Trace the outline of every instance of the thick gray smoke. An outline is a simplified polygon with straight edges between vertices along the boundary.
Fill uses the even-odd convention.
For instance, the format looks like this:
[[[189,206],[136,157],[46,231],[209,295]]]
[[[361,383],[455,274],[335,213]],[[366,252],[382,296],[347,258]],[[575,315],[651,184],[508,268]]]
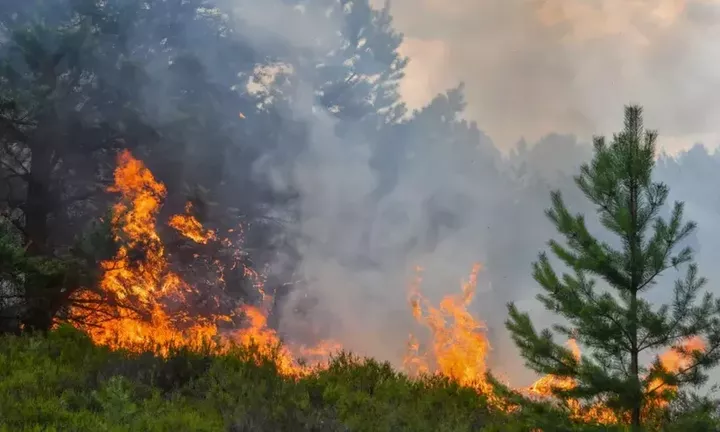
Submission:
[[[404,47],[413,56],[404,89],[409,102],[423,104],[464,78],[470,105],[463,116],[478,119],[482,128],[500,143],[496,146],[482,133],[468,140],[472,156],[457,151],[450,138],[432,135],[435,125],[427,125],[427,134],[403,135],[412,154],[397,172],[399,181],[381,200],[370,199],[378,180],[369,163],[372,144],[354,136],[339,136],[333,115],[315,104],[309,71],[285,70],[292,78],[292,116],[309,124],[309,147],[280,174],[259,167],[260,174],[270,176],[278,189],[292,185],[300,194],[300,231],[295,237],[302,258],[298,276],[308,289],[294,291],[286,303],[279,326],[285,335],[300,335],[308,322],[292,313],[308,295],[316,300],[310,321],[352,351],[399,363],[409,332],[418,332],[405,299],[415,266],[424,267],[423,294],[436,303],[442,296],[459,292],[461,282],[476,261],[485,264],[472,311],[487,322],[493,347],[489,365],[502,374],[513,374],[512,385],[527,384],[534,376],[526,371],[503,326],[506,301],[515,301],[544,325],[553,321],[533,298],[539,290],[530,277],[532,260],[555,233],[542,212],[549,203],[549,190],[559,187],[567,192],[571,210],[593,213],[574,189],[571,177],[590,154],[589,141],[593,132],[611,133],[622,126],[622,106],[632,100],[646,105],[648,126],[661,128],[661,136],[680,137],[711,133],[707,121],[720,113],[712,103],[713,88],[720,82],[708,74],[712,66],[699,51],[710,47],[693,44],[713,29],[697,8],[713,8],[709,2],[663,2],[651,7],[644,2],[500,1],[413,2],[400,0],[393,4],[400,28],[411,35]],[[662,161],[658,176],[674,187],[672,198],[687,200],[687,215],[700,223],[700,266],[708,273],[720,252],[713,227],[720,205],[712,196],[712,178],[718,176],[718,158],[698,148],[677,158]],[[263,32],[293,43],[298,49],[328,52],[336,48],[333,36],[342,23],[326,15],[310,16],[276,1],[234,3]],[[498,151],[522,136],[544,137],[501,158]],[[260,45],[267,42],[250,28],[246,35]],[[576,133],[584,138],[580,142],[572,135],[544,135],[552,131]],[[442,63],[431,57],[433,45],[440,48]],[[439,77],[437,82],[423,83],[423,73]],[[666,140],[665,148],[677,148],[678,141]],[[249,89],[263,92],[263,85],[252,84]],[[265,89],[282,85],[269,80]]]
[[[419,109],[400,120],[379,114],[383,101],[370,78],[360,83],[361,90],[344,99],[346,62],[363,63],[356,71],[367,78],[402,67],[384,47],[393,46],[395,36],[383,31],[344,38],[343,29],[372,22],[363,0],[217,0],[222,8],[203,11],[201,20],[181,2],[154,2],[153,19],[135,24],[131,54],[150,79],[146,85],[124,83],[125,76],[108,75],[117,89],[140,87],[154,126],[172,121],[174,133],[153,151],[165,175],[177,183],[202,180],[213,185],[218,198],[265,216],[268,207],[281,214],[271,214],[283,231],[300,256],[295,275],[282,274],[299,258],[267,256],[290,248],[257,246],[258,262],[274,261],[282,270],[269,272],[295,287],[281,305],[278,327],[284,336],[305,341],[328,336],[356,353],[400,363],[409,332],[422,335],[405,297],[417,266],[424,268],[423,294],[436,305],[445,295],[458,293],[474,262],[483,264],[472,312],[486,322],[493,350],[488,363],[497,373],[512,374],[512,385],[525,385],[534,377],[524,366],[504,327],[507,301],[515,301],[544,327],[554,320],[534,298],[539,289],[531,277],[531,264],[555,232],[543,214],[552,188],[564,190],[570,209],[592,218],[593,210],[574,187],[572,176],[589,156],[591,135],[613,133],[622,127],[623,104],[633,102],[645,105],[647,126],[660,129],[660,146],[676,155],[661,159],[656,176],[671,185],[672,198],[687,201],[687,216],[699,222],[699,232],[689,242],[699,250],[700,270],[710,278],[712,291],[720,279],[720,231],[714,228],[720,209],[716,186],[720,181],[720,157],[701,146],[690,149],[699,139],[713,148],[720,111],[717,106],[720,70],[717,64],[718,0],[394,0],[391,8],[397,29],[407,34],[399,50],[411,57],[401,89],[408,106]],[[73,1],[37,1],[62,23]],[[0,2],[0,11],[23,9],[32,17],[35,2]],[[228,24],[243,42],[213,45]],[[118,11],[141,2],[116,0],[97,4]],[[653,300],[666,300],[673,273],[653,294]],[[214,97],[220,86],[239,93],[223,103]],[[276,193],[281,203],[263,196],[268,183]],[[363,46],[372,37],[375,52],[368,55]],[[234,12],[208,25],[226,7]],[[286,197],[298,193],[297,206],[287,205]],[[346,8],[359,9],[349,25]],[[186,194],[175,192],[179,206],[185,205]],[[221,108],[209,114],[204,109],[218,102]],[[379,27],[389,25],[382,16],[373,22]],[[332,109],[346,102],[344,116]],[[183,35],[167,45],[175,30]],[[322,92],[336,90],[335,100]],[[244,109],[259,115],[236,115]]]

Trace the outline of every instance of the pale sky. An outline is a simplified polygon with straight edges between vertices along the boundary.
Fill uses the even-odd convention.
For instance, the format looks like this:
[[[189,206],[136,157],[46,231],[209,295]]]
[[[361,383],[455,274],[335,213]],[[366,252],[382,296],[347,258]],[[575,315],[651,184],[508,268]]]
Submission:
[[[662,147],[671,152],[691,147],[697,140],[716,148],[720,138],[720,0],[393,0],[392,9],[396,27],[407,36],[401,52],[412,59],[402,89],[404,97],[411,107],[419,107],[437,93],[464,81],[469,104],[467,117],[475,121],[505,151],[523,135],[531,142],[549,132],[576,133],[583,141],[595,133],[612,133],[622,126],[622,106],[627,103],[640,103],[646,108],[646,126],[660,130]],[[373,0],[377,6],[385,0]]]

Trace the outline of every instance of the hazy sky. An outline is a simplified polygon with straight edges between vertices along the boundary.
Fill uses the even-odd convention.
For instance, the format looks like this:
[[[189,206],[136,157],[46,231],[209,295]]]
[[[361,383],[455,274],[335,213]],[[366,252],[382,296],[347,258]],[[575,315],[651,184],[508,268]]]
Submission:
[[[610,133],[621,127],[622,104],[633,102],[645,105],[647,126],[660,129],[663,147],[671,151],[689,147],[698,140],[714,148],[720,141],[720,39],[720,0],[392,0],[392,10],[397,28],[407,36],[402,52],[412,58],[403,88],[404,97],[413,108],[425,102],[435,94],[463,80],[467,85],[468,117],[477,121],[502,150],[512,146],[523,135],[531,142],[551,131],[578,133],[583,139],[594,133]],[[385,0],[373,0],[376,5],[382,4]]]

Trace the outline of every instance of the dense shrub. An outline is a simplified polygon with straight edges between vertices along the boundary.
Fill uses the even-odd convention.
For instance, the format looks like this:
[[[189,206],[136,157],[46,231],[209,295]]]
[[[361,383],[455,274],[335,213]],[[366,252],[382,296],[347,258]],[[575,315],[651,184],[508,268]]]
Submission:
[[[139,354],[96,347],[85,335],[69,327],[63,327],[45,336],[5,336],[0,339],[0,431],[174,431],[260,431],[375,432],[406,431],[431,432],[482,431],[486,432],[543,430],[548,431],[573,431],[610,430],[605,427],[572,424],[563,413],[543,404],[529,404],[518,412],[507,414],[490,409],[484,396],[441,377],[411,379],[393,370],[389,365],[342,354],[335,358],[330,367],[299,380],[288,379],[279,375],[271,361],[256,363],[251,354],[238,350],[221,356],[176,349],[165,359],[148,352]],[[676,417],[686,430],[712,430],[714,419],[707,410],[698,408],[696,414]]]

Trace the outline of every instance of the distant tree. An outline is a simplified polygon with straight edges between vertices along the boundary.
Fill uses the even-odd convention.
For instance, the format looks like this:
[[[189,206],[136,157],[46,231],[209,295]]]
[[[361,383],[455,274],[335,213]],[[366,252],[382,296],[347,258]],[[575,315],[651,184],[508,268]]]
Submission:
[[[631,106],[625,108],[625,128],[608,144],[602,136],[594,139],[594,156],[591,162],[583,165],[576,179],[577,186],[597,208],[600,224],[619,238],[619,249],[598,240],[589,233],[584,216],[570,214],[559,192],[552,193],[552,207],[546,213],[565,239],[565,245],[553,240],[549,243],[551,251],[575,274],[558,275],[544,252],[534,266],[534,277],[544,292],[537,297],[547,309],[565,318],[568,323],[554,326],[555,332],[569,338],[574,338],[589,350],[577,361],[570,350],[553,340],[553,333],[548,328],[538,333],[527,314],[522,313],[510,302],[507,325],[528,366],[540,373],[574,378],[578,386],[568,390],[557,389],[558,395],[583,399],[599,399],[628,414],[628,421],[636,431],[641,428],[643,408],[649,398],[664,398],[669,396],[664,387],[653,384],[659,381],[670,386],[703,383],[707,378],[705,372],[720,362],[720,303],[710,292],[702,292],[706,280],[699,276],[690,247],[677,249],[695,229],[695,223],[683,223],[683,203],[675,203],[668,221],[659,215],[668,196],[668,186],[651,180],[655,159],[656,132],[644,131],[641,107]],[[643,297],[655,284],[658,274],[687,264],[686,276],[676,281],[672,303],[656,307]],[[658,359],[649,367],[641,366],[641,355],[669,347],[690,358],[690,365],[678,371],[667,371]],[[694,336],[701,336],[706,346],[705,350],[689,352],[681,343]],[[607,291],[598,287],[592,276],[600,278],[610,287]]]
[[[394,190],[401,178],[422,191],[424,200],[420,206],[425,223],[421,237],[408,239],[406,253],[417,247],[425,251],[432,251],[446,233],[458,230],[467,223],[466,219],[482,202],[492,209],[492,196],[497,196],[489,185],[499,186],[501,181],[499,171],[500,154],[491,141],[478,127],[476,123],[461,119],[466,105],[463,84],[434,97],[426,106],[414,111],[410,117],[392,128],[389,135],[393,138],[378,148],[370,162],[377,173],[378,184],[372,194],[373,200],[380,201]],[[428,177],[427,173],[433,171],[447,173],[442,176]]]
[[[368,0],[313,0],[303,3],[308,11],[341,22],[339,43],[330,41],[333,48],[309,65],[313,70],[311,75],[320,105],[325,106],[340,119],[356,122],[362,120],[365,127],[374,130],[399,121],[406,112],[398,91],[400,81],[404,75],[408,59],[400,56],[398,49],[404,37],[393,28],[389,1],[380,9],[373,8]]]

